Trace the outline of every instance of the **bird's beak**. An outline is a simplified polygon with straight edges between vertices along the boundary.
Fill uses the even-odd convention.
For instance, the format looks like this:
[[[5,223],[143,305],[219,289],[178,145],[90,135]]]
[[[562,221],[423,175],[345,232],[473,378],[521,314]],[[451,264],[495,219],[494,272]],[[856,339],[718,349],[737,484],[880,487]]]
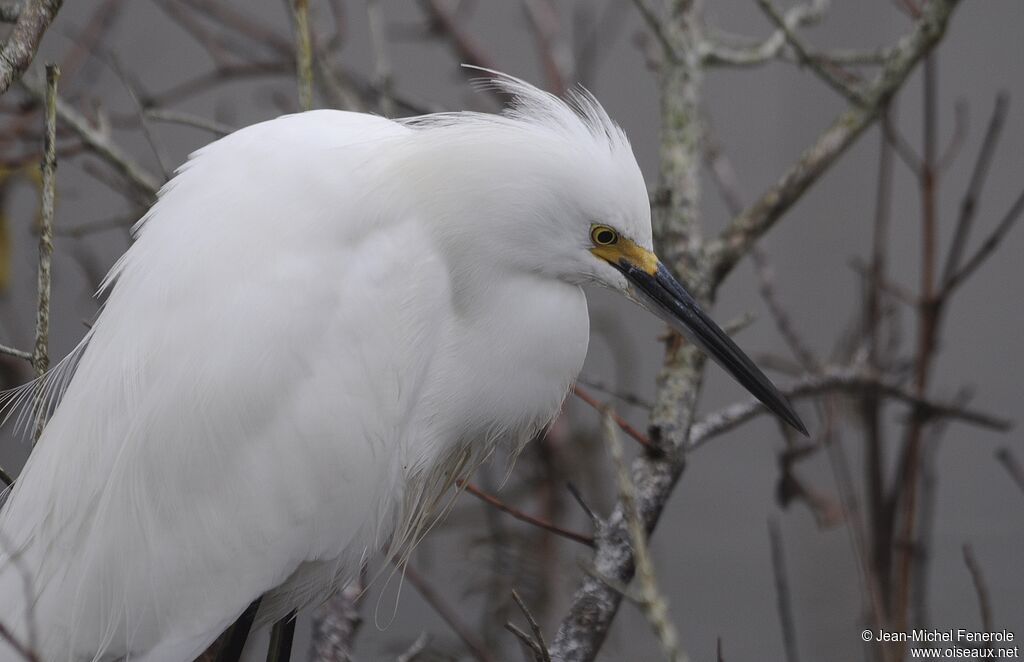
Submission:
[[[596,247],[593,252],[609,262],[625,276],[631,284],[635,296],[646,308],[657,315],[711,357],[772,412],[802,434],[807,435],[806,427],[787,400],[764,374],[714,321],[702,310],[695,300],[658,259],[654,254],[624,238],[614,246]]]

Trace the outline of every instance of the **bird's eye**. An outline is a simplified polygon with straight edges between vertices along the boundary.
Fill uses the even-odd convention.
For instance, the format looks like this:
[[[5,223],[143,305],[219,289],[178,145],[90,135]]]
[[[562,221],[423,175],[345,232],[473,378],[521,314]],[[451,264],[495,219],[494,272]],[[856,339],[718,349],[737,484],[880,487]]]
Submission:
[[[597,225],[592,228],[591,235],[592,240],[596,245],[605,246],[616,244],[618,240],[618,233],[613,229],[607,226]]]

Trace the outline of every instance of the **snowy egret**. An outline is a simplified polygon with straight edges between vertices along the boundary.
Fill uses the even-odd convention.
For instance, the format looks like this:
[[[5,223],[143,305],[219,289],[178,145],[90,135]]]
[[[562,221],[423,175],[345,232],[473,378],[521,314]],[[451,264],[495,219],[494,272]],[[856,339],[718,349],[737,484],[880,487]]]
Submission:
[[[128,659],[140,662],[180,662],[195,658],[260,595],[258,620],[268,622],[324,598],[350,578],[372,552],[407,553],[443,509],[446,493],[501,444],[516,450],[554,418],[585,357],[589,327],[583,284],[598,283],[636,298],[703,349],[778,416],[802,431],[803,425],[783,396],[703,311],[654,255],[647,189],[626,138],[593,97],[580,91],[565,102],[514,78],[499,76],[494,83],[514,100],[504,114],[446,113],[402,121],[336,110],[290,115],[242,129],[195,152],[138,225],[136,241],[108,274],[104,309],[80,347],[48,377],[46,388],[64,393],[0,515],[0,621],[49,661]],[[12,648],[0,642],[0,660],[18,659]]]

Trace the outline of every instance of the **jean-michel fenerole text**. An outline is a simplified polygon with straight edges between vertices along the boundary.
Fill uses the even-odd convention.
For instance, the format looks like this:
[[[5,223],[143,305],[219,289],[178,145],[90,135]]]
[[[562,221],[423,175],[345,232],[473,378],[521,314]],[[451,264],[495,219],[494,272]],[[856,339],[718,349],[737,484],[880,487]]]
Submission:
[[[917,629],[904,632],[893,632],[882,630],[878,630],[873,633],[875,642],[951,642],[972,643],[995,642],[1011,642],[1015,640],[1014,632],[1005,629],[989,632],[974,631],[961,628],[944,630],[934,629]]]

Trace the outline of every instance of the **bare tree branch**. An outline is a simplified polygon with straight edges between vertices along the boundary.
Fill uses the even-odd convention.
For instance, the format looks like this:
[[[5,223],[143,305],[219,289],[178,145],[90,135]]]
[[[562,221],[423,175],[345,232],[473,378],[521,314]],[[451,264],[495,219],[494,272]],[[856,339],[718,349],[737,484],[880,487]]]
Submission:
[[[703,64],[710,66],[719,65],[744,67],[759,65],[780,57],[787,42],[786,33],[819,22],[827,10],[829,4],[829,0],[814,0],[810,3],[796,5],[789,9],[782,18],[782,25],[786,28],[777,30],[760,42],[744,47],[728,46],[727,41],[736,41],[735,37],[730,38],[722,35],[715,35],[701,40],[698,48]]]
[[[981,244],[975,253],[970,256],[959,270],[955,271],[944,284],[941,296],[946,297],[970,277],[996,249],[1000,243],[1024,213],[1024,191],[1023,189],[1003,218],[993,231]]]
[[[827,84],[853,104],[861,105],[865,102],[859,91],[834,72],[834,63],[813,57],[809,54],[809,50],[791,29],[784,18],[769,0],[757,0],[758,4],[762,10],[783,34],[787,43],[791,46],[801,64],[807,66]]]
[[[295,37],[295,56],[299,106],[301,110],[310,110],[313,106],[313,66],[312,43],[310,29],[308,0],[292,0],[292,7]]]
[[[928,4],[908,35],[900,39],[891,56],[864,95],[869,105],[847,109],[816,141],[778,183],[732,222],[713,247],[703,248],[696,216],[699,198],[696,166],[700,159],[700,130],[694,123],[699,117],[700,64],[686,59],[660,70],[662,117],[661,175],[654,220],[655,241],[666,262],[678,272],[692,273],[688,283],[697,298],[708,303],[717,287],[750,248],[876,117],[922,57],[939,42],[958,0],[937,0]],[[673,450],[660,457],[642,456],[634,461],[632,473],[637,492],[637,511],[647,531],[653,529],[686,463],[678,449],[684,449],[690,437],[690,424],[698,393],[703,358],[687,347],[670,348],[658,384],[658,400],[651,419],[659,438],[659,447]],[[582,581],[551,645],[552,659],[570,661],[592,660],[604,639],[622,597],[602,582],[588,576]],[[634,574],[634,559],[628,544],[627,522],[620,499],[604,527],[599,530],[593,566],[600,575],[625,584]],[[672,44],[691,44],[700,39],[692,3],[678,3],[665,29]]]
[[[539,662],[551,662],[550,655],[546,646],[541,627],[519,594],[513,589],[512,597],[520,609],[527,621],[532,633],[532,638],[527,637],[531,648],[535,653]],[[522,640],[521,632],[510,623],[506,626]]]
[[[219,137],[230,134],[236,129],[232,126],[180,111],[153,109],[144,111],[145,116],[152,120],[188,126],[210,132]]]
[[[777,520],[773,517],[769,519],[768,524],[771,554],[777,597],[777,604],[785,649],[787,662],[799,662],[799,658],[795,627],[786,566],[782,537]]]
[[[572,531],[563,528],[543,519],[527,514],[504,503],[504,502],[470,483],[458,481],[459,485],[463,487],[469,493],[484,502],[508,514],[516,519],[551,532],[555,534],[590,547],[594,547],[594,541],[592,537]]]
[[[44,109],[44,157],[41,165],[42,182],[37,284],[37,303],[35,337],[31,362],[37,377],[42,377],[49,368],[49,340],[52,254],[53,250],[53,238],[56,162],[56,112],[57,82],[61,72],[55,64],[47,64],[45,68],[46,86]],[[39,440],[46,420],[44,383],[39,380],[34,398],[35,422],[33,433],[33,444]]]
[[[962,259],[977,210],[978,200],[995,153],[995,148],[998,142],[1009,106],[1009,96],[1004,92],[997,96],[995,105],[965,194],[961,201],[958,219],[942,275],[943,289],[947,289],[956,272],[960,269]]]
[[[715,283],[721,282],[746,253],[749,246],[768,230],[789,208],[828,168],[879,115],[882,110],[916,65],[942,38],[951,15],[960,0],[938,0],[927,4],[911,32],[901,39],[876,79],[863,93],[864,105],[851,107],[839,116],[800,157],[778,182],[742,213],[734,219],[710,249]]]
[[[54,19],[62,4],[62,0],[27,0],[26,4],[18,10],[17,21],[7,40],[0,49],[0,94],[6,92],[12,83],[20,79],[33,59],[45,32]]]
[[[782,391],[788,399],[798,400],[838,391],[855,392],[865,390],[875,390],[881,395],[921,409],[928,418],[948,418],[999,431],[1009,430],[1012,426],[1011,422],[993,415],[964,407],[922,399],[911,390],[900,384],[887,381],[879,376],[872,375],[859,366],[847,367],[825,367],[821,373],[804,378],[796,385]],[[766,411],[759,401],[751,400],[744,403],[735,404],[707,416],[692,426],[688,446],[690,450],[697,448],[713,438],[732,430]]]
[[[1024,492],[1024,468],[1009,448],[1004,447],[999,449],[996,453],[996,458],[1006,469],[1017,486]]]
[[[636,509],[636,489],[623,455],[623,449],[617,433],[617,425],[612,415],[606,409],[603,422],[603,436],[614,464],[619,488],[619,497],[626,517],[633,554],[635,558],[638,587],[636,594],[641,608],[657,637],[663,653],[669,662],[681,662],[688,659],[681,648],[677,631],[670,618],[667,603],[657,583],[653,563],[649,553],[645,528]]]
[[[386,41],[384,19],[378,0],[366,0],[366,9],[374,60],[374,83],[379,93],[379,104],[380,112],[386,117],[394,116],[394,101],[392,97],[392,90],[393,76]]]
[[[8,355],[17,358],[29,361],[31,362],[33,357],[32,353],[4,345],[0,345],[0,353]]]
[[[673,45],[666,34],[664,27],[664,21],[648,3],[647,0],[633,0],[633,3],[644,22],[648,28],[654,35],[660,46],[666,59],[672,62],[676,62],[679,58]]]
[[[646,448],[654,452],[659,450],[648,437],[635,428],[627,421],[615,412],[612,412],[612,416],[618,426],[629,436]],[[574,384],[572,388],[573,394],[591,407],[598,411],[604,411],[608,408],[585,389],[578,384]]]
[[[964,561],[970,573],[978,600],[983,632],[994,632],[994,624],[989,593],[980,565],[975,556],[971,545],[965,543],[962,548]]]
[[[56,97],[56,116],[80,138],[87,148],[106,162],[120,175],[144,198],[150,201],[154,200],[161,184],[159,179],[136,161],[113,142],[108,132],[92,127],[86,118],[60,97]],[[45,84],[30,74],[21,79],[22,86],[30,93],[41,101],[45,99]]]

